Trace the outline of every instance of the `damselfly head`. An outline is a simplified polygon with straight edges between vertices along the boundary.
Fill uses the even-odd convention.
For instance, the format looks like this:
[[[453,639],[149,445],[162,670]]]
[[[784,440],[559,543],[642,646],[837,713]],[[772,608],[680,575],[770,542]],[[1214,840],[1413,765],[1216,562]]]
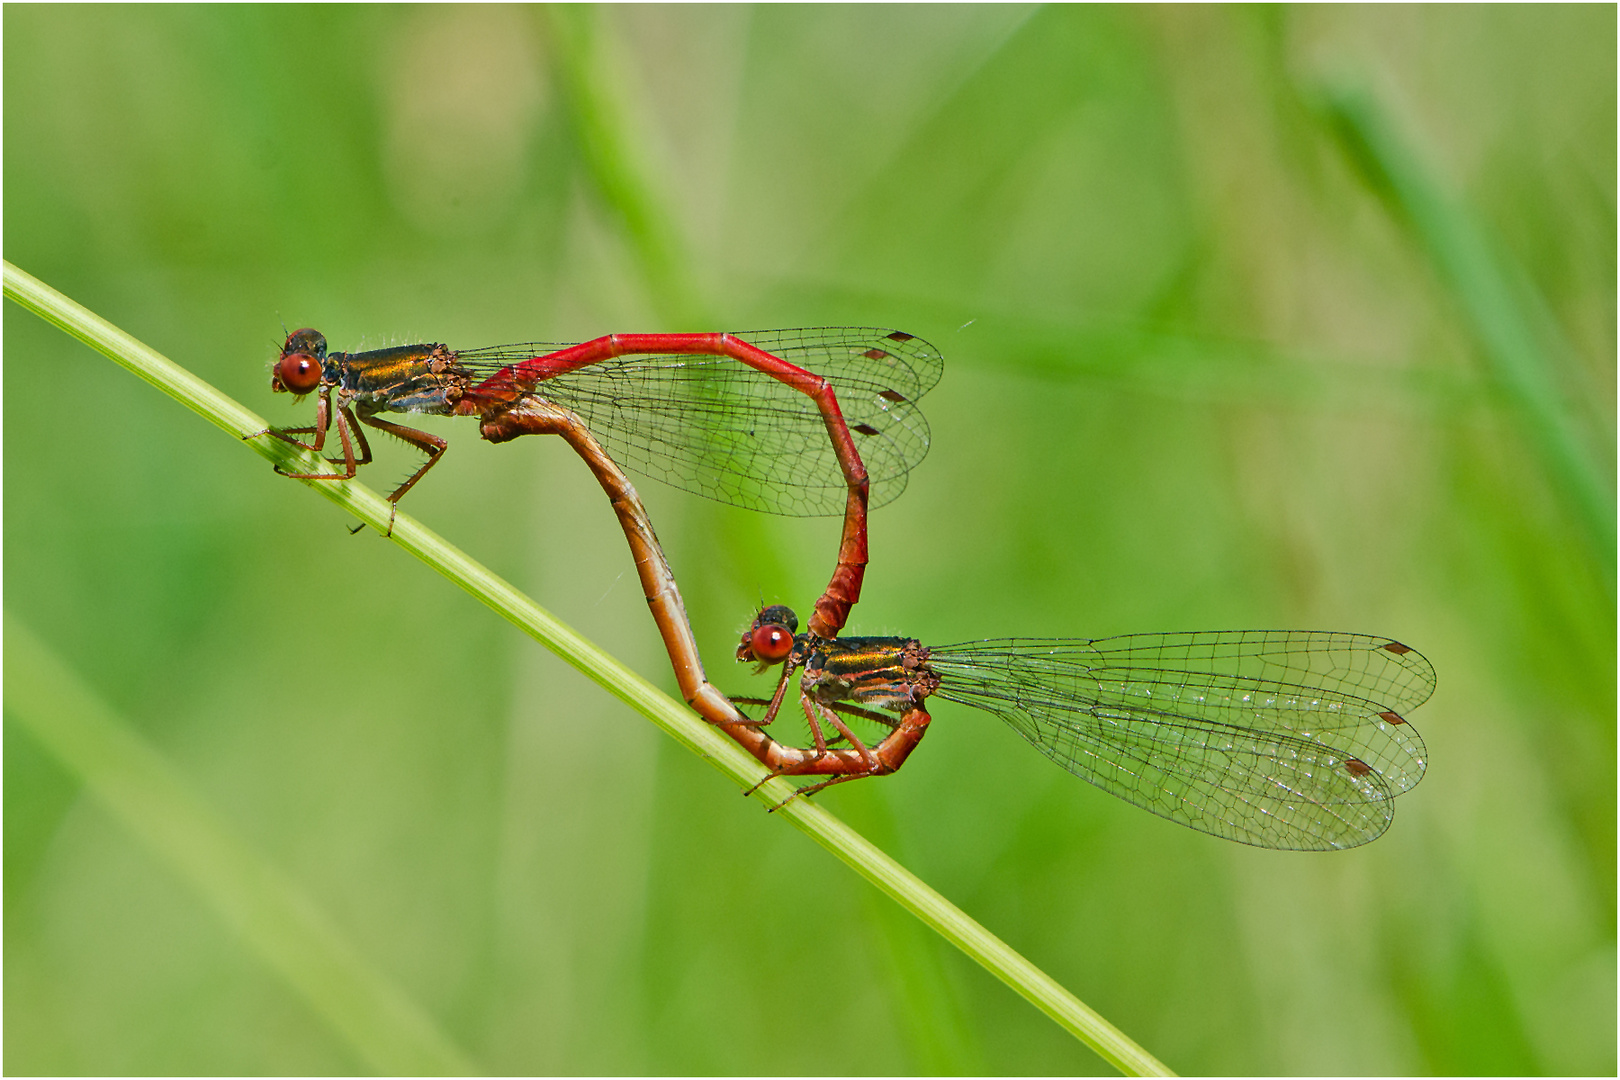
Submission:
[[[786,659],[792,651],[798,623],[796,613],[784,605],[772,605],[761,610],[741,639],[736,654],[738,662],[758,662],[761,670]]]
[[[271,388],[273,392],[289,392],[301,396],[312,392],[320,385],[327,348],[324,336],[316,330],[303,327],[288,336],[272,372]]]

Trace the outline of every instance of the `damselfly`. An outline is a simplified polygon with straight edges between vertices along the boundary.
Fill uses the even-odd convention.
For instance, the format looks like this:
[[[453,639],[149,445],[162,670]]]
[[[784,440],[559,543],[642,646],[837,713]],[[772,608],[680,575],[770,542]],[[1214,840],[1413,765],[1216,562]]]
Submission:
[[[519,407],[530,399],[576,413],[612,454],[637,471],[694,493],[743,507],[790,515],[845,514],[837,571],[810,624],[828,638],[841,628],[859,594],[866,561],[866,510],[896,497],[928,448],[928,428],[916,403],[939,379],[943,362],[933,346],[905,332],[873,328],[825,328],[741,333],[613,335],[574,345],[532,343],[457,351],[441,344],[408,345],[356,353],[329,352],[324,335],[307,327],[289,334],[272,371],[271,390],[319,396],[314,426],[262,432],[319,453],[334,422],[343,452],[332,472],[287,474],[302,479],[347,479],[372,460],[363,425],[394,435],[428,454],[425,462],[388,497],[395,504],[436,464],[448,444],[438,436],[379,418],[384,412],[478,416],[483,437],[494,442],[555,430],[550,410]]]
[[[1405,717],[1435,690],[1435,672],[1422,654],[1391,638],[1339,632],[1241,631],[1134,634],[1102,639],[994,639],[931,647],[899,637],[849,637],[833,642],[795,633],[798,619],[789,608],[774,605],[759,612],[738,646],[737,659],[785,667],[773,698],[732,700],[767,705],[761,724],[769,724],[781,708],[792,672],[801,671],[800,702],[815,744],[801,758],[772,766],[775,774],[830,776],[798,793],[809,794],[841,781],[896,772],[928,729],[928,698],[942,698],[994,713],[1048,757],[1085,780],[1141,808],[1195,829],[1239,842],[1278,849],[1333,849],[1361,845],[1384,833],[1393,818],[1393,799],[1418,785],[1426,765],[1426,747]],[[844,722],[849,715],[875,721],[889,732],[869,749]]]

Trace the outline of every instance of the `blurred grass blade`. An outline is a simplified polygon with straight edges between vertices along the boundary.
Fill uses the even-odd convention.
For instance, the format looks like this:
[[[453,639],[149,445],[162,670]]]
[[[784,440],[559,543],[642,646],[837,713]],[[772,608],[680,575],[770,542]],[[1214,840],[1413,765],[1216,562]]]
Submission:
[[[624,103],[618,97],[613,74],[618,66],[598,25],[604,12],[594,5],[554,4],[542,8],[553,61],[575,140],[592,184],[607,207],[619,219],[657,311],[666,322],[679,329],[709,324],[690,281],[677,226],[647,175],[631,137]]]
[[[821,806],[799,798],[777,813],[801,829],[1123,1072],[1132,1075],[1168,1075],[1165,1066],[1010,947]],[[420,558],[648,719],[686,748],[709,762],[742,788],[754,787],[766,773],[765,768],[701,718],[550,614],[504,580],[407,515],[399,514],[393,523],[391,540]],[[8,262],[4,263],[5,295],[66,329],[237,436],[264,428],[262,420],[210,386]],[[383,532],[388,525],[391,506],[377,494],[358,482],[302,481]],[[755,798],[770,806],[782,802],[794,789],[777,778],[758,788]],[[247,444],[266,457],[280,455],[280,440],[256,439]]]
[[[1495,378],[1508,390],[1531,442],[1541,455],[1545,468],[1574,504],[1596,557],[1612,589],[1615,582],[1616,497],[1590,442],[1584,438],[1556,373],[1530,286],[1507,260],[1499,255],[1461,201],[1448,195],[1425,167],[1421,157],[1405,144],[1369,94],[1338,86],[1319,95],[1319,109],[1355,166],[1414,234],[1442,280],[1457,299]]]
[[[465,1075],[475,1070],[471,1061],[403,991],[371,966],[331,919],[208,806],[203,798],[144,740],[88,688],[75,673],[8,611],[5,617],[5,709],[135,836],[142,840],[198,892],[209,907],[344,1040],[369,1069],[387,1075]]]

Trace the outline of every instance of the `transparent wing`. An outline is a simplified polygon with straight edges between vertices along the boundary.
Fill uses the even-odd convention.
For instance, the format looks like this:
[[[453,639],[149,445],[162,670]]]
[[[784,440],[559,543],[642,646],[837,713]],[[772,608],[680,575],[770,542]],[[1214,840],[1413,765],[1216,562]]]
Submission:
[[[1388,638],[1329,632],[1205,632],[1131,635],[1106,639],[999,639],[933,648],[929,662],[942,679],[936,695],[995,713],[1048,756],[1079,776],[1144,809],[1214,835],[1272,848],[1322,849],[1354,846],[1380,836],[1393,816],[1392,798],[1416,786],[1424,772],[1427,748],[1403,714],[1429,698],[1435,684],[1433,669],[1420,654]]]
[[[695,355],[636,355],[619,357],[547,379],[535,391],[538,395],[577,413],[618,462],[629,469],[699,495],[746,508],[791,515],[834,515],[843,513],[847,490],[822,417],[812,398],[730,357]],[[870,506],[883,505],[904,491],[907,473],[927,455],[930,430],[916,402],[937,383],[943,368],[939,352],[920,338],[883,328],[816,328],[737,333],[733,336],[830,381],[871,482]],[[530,343],[459,353],[461,362],[472,372],[488,375],[508,364],[568,347],[562,344]]]

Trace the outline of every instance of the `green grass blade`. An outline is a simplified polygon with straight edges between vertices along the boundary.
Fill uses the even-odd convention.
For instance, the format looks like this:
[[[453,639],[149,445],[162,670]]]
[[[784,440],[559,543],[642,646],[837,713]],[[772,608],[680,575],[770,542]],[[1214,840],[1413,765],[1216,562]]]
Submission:
[[[1357,90],[1338,88],[1321,95],[1319,108],[1346,152],[1374,190],[1388,203],[1425,251],[1438,276],[1456,298],[1493,375],[1509,393],[1532,445],[1539,451],[1547,473],[1554,478],[1572,502],[1611,587],[1615,583],[1616,497],[1593,448],[1582,438],[1565,390],[1559,385],[1550,348],[1539,328],[1544,324],[1523,274],[1500,255],[1460,200],[1450,197],[1430,174],[1420,156],[1405,143],[1371,97]]]
[[[851,828],[811,800],[799,798],[777,813],[822,845],[1123,1072],[1130,1075],[1169,1075],[1165,1066],[1051,978]],[[392,525],[392,538],[651,721],[686,748],[709,762],[741,787],[752,787],[766,774],[762,766],[700,717],[564,624],[505,581],[407,515],[399,514]],[[71,333],[235,435],[246,436],[265,428],[260,418],[209,385],[8,262],[3,263],[5,295]],[[391,505],[361,483],[311,480],[302,482],[382,531],[388,527]],[[273,439],[258,438],[247,444],[270,459],[316,465],[321,460]],[[754,797],[769,805],[780,803],[793,789],[779,778],[762,785]]]
[[[102,701],[60,658],[8,611],[5,617],[5,706],[7,715],[20,724],[134,835],[143,841],[185,879],[224,922],[340,1036],[368,1068],[385,1075],[464,1075],[476,1070],[471,1060],[401,989],[370,965],[334,921],[204,802],[203,798],[135,730]]]
[[[663,318],[678,326],[690,320],[706,325],[700,302],[690,282],[688,266],[682,256],[679,230],[642,166],[613,77],[617,58],[607,53],[598,23],[604,14],[593,5],[552,5],[543,9],[560,91],[585,169],[600,199],[619,221],[652,299]]]

